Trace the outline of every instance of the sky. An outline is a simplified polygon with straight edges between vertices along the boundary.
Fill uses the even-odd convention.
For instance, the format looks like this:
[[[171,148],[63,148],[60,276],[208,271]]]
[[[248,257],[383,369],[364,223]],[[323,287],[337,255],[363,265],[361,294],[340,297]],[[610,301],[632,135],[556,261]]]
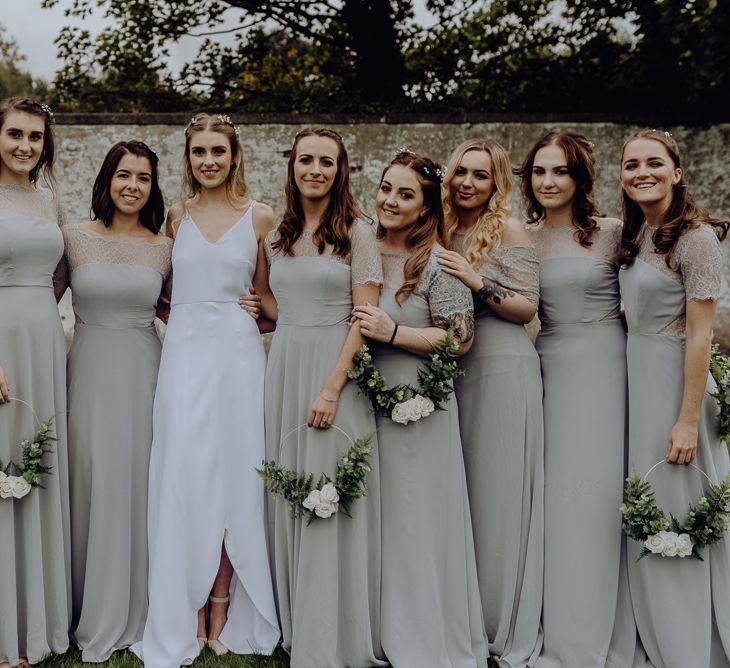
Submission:
[[[69,25],[82,26],[95,35],[108,24],[98,11],[82,23],[78,18],[70,19],[64,16],[64,8],[72,5],[72,0],[62,0],[52,9],[41,9],[41,0],[0,0],[0,22],[7,30],[7,34],[15,39],[21,52],[26,59],[21,68],[30,71],[33,75],[50,81],[61,64],[56,55],[56,46],[54,42],[62,26]],[[197,52],[197,45],[199,41],[193,38],[187,38],[180,43],[170,45],[171,58],[169,65],[173,71],[178,71],[186,61],[192,59]],[[424,25],[429,25],[431,18],[423,7],[423,0],[416,0],[416,14]],[[227,37],[232,41],[232,36],[220,36]]]

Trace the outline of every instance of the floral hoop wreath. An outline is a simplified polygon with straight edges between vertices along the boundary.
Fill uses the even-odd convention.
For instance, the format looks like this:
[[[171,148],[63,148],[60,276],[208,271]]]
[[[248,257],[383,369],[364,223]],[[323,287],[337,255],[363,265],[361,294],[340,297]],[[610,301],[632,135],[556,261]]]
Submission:
[[[717,385],[717,389],[712,395],[718,403],[719,407],[718,425],[721,439],[730,450],[730,357],[721,353],[717,344],[712,345],[712,352],[710,360],[710,371]]]
[[[19,465],[11,461],[4,465],[0,460],[0,499],[20,499],[28,495],[33,487],[44,487],[39,483],[40,476],[51,474],[52,468],[42,464],[43,455],[52,452],[51,443],[57,439],[52,436],[51,427],[55,415],[41,423],[31,405],[20,399],[11,397],[9,401],[15,401],[28,407],[33,413],[38,429],[33,439],[22,439],[21,444],[21,465]],[[10,475],[14,471],[16,475]]]
[[[379,370],[373,364],[369,347],[365,345],[353,356],[354,367],[346,369],[348,377],[356,381],[361,393],[369,398],[376,414],[380,416],[389,416],[393,421],[404,425],[428,416],[436,410],[444,410],[443,406],[453,391],[453,379],[463,374],[456,360],[458,347],[453,328],[448,328],[445,339],[434,346],[431,354],[423,366],[418,369],[419,388],[415,388],[407,384],[401,384],[387,389],[385,379]]]
[[[666,557],[684,557],[693,556],[702,561],[701,548],[721,541],[730,524],[730,471],[719,485],[715,485],[704,471],[692,463],[690,466],[700,472],[711,484],[695,506],[690,505],[686,518],[681,522],[671,514],[669,520],[665,513],[656,503],[655,495],[648,477],[659,465],[667,462],[661,459],[640,479],[635,470],[626,480],[624,491],[624,501],[620,508],[623,518],[623,529],[628,537],[644,544],[638,560],[651,553]]]
[[[262,468],[256,470],[264,482],[264,486],[271,494],[280,496],[287,501],[293,518],[307,516],[307,526],[316,518],[329,518],[340,510],[350,517],[350,507],[353,501],[365,495],[366,487],[365,479],[371,470],[369,459],[372,449],[373,432],[354,441],[343,429],[332,423],[331,428],[335,429],[345,436],[351,444],[349,450],[339,457],[334,480],[325,473],[321,473],[315,485],[314,474],[294,470],[273,461],[262,461]],[[281,440],[279,448],[279,461],[282,448],[290,436],[308,426],[305,422],[287,433]]]

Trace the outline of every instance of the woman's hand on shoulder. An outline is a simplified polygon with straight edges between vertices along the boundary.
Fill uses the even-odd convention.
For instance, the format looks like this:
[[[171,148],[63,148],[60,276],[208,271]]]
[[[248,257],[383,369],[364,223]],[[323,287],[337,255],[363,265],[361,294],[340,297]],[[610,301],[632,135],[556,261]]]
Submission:
[[[10,392],[8,382],[4,371],[2,367],[0,367],[0,404],[10,401]]]
[[[444,272],[454,276],[460,280],[469,288],[474,291],[480,290],[482,283],[482,277],[462,255],[454,251],[439,248],[435,250],[438,260],[439,265]]]
[[[261,243],[270,231],[276,228],[276,222],[273,210],[270,206],[260,202],[256,202],[252,204],[253,208],[253,226],[258,242]]]

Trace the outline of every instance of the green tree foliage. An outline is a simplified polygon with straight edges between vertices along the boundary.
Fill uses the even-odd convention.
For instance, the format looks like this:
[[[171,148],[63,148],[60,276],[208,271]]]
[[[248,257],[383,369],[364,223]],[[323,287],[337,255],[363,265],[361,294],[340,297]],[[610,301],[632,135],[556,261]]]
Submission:
[[[28,72],[21,68],[25,58],[19,53],[17,43],[13,39],[7,36],[5,27],[0,24],[0,99],[12,96],[25,96],[44,100],[47,93],[47,87],[45,82],[35,78]]]
[[[563,111],[675,112],[709,116],[723,114],[730,76],[730,2],[710,0],[424,0],[436,23],[425,30],[415,21],[413,0],[73,0],[68,15],[82,17],[100,8],[113,23],[93,41],[87,32],[63,28],[57,43],[64,66],[54,81],[58,100],[67,109],[126,111],[180,110],[204,106],[238,111],[333,112],[375,112],[383,110],[448,111]],[[174,77],[165,65],[170,44],[192,34],[205,37],[198,56]],[[221,45],[220,34],[236,33],[233,45]],[[44,0],[44,6],[56,5],[59,0]]]

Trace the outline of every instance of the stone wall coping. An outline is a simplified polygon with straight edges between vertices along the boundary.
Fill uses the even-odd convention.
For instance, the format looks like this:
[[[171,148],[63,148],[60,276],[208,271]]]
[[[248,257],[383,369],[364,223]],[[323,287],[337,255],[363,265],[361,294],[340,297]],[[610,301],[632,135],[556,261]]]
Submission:
[[[473,112],[418,113],[410,112],[389,112],[381,114],[309,113],[229,113],[234,123],[244,125],[320,125],[324,124],[345,125],[384,124],[388,125],[510,123],[559,123],[563,125],[578,123],[612,123],[622,125],[629,125],[669,127],[681,126],[688,127],[708,127],[719,122],[730,122],[730,117],[725,112],[719,118],[709,119],[707,115],[683,114],[664,114],[648,115],[614,112]],[[60,125],[188,125],[193,112],[175,112],[171,113],[56,113],[53,120]]]

